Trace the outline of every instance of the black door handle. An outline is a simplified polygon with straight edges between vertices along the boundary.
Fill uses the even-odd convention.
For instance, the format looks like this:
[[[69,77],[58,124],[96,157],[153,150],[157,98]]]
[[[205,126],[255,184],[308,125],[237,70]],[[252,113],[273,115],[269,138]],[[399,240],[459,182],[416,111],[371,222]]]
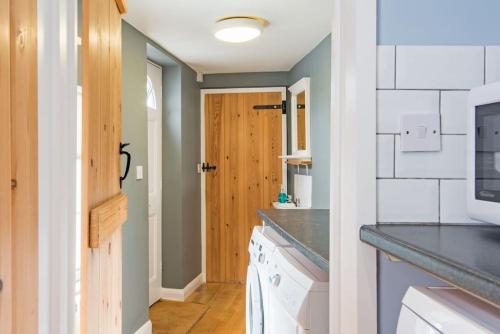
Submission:
[[[125,147],[130,145],[130,143],[120,143],[120,155],[125,155],[127,158],[126,164],[125,171],[123,176],[120,176],[120,188],[122,188],[122,184],[123,180],[125,180],[128,175],[130,167],[131,161],[131,154],[127,151],[124,150]]]
[[[203,172],[209,172],[213,170],[214,171],[215,171],[217,167],[214,165],[210,166],[210,164],[208,163],[202,163],[202,167],[201,168]]]

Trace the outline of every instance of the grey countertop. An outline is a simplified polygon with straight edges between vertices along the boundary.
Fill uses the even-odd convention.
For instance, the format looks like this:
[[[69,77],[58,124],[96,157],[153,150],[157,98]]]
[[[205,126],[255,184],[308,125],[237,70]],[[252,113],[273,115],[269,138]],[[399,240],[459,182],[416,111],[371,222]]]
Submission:
[[[273,228],[308,258],[314,263],[327,272],[329,268],[329,210],[315,209],[262,209],[257,211],[258,216],[263,219],[265,223]]]
[[[360,233],[360,239],[386,253],[418,267],[451,284],[469,292],[493,304],[500,306],[500,226],[479,224],[380,224],[362,226]]]

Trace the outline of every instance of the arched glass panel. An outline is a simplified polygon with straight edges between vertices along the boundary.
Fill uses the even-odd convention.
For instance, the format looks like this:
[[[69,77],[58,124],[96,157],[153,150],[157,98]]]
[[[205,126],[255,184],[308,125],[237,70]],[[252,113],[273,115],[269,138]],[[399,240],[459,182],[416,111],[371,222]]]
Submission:
[[[151,81],[149,76],[147,76],[147,107],[156,110],[157,108],[156,98],[154,89]]]

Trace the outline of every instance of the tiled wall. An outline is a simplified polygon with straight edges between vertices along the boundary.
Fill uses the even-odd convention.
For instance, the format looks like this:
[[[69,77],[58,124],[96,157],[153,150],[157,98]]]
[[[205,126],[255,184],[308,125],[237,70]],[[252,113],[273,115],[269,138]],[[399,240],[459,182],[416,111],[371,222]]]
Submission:
[[[388,223],[401,222],[462,223],[471,221],[466,214],[466,135],[467,95],[469,89],[487,83],[500,80],[500,46],[384,46],[378,46],[377,101],[377,160],[378,222]],[[439,113],[441,117],[442,148],[440,152],[401,152],[399,148],[400,144],[400,115],[404,113],[420,113]]]

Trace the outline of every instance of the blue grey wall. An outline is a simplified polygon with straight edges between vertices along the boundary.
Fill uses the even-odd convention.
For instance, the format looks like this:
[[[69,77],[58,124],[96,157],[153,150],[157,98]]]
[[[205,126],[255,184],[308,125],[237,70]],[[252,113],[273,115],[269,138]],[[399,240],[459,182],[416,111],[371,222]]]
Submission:
[[[132,154],[131,171],[128,177],[123,184],[123,191],[129,198],[128,220],[123,227],[123,329],[123,333],[132,334],[149,319],[148,312],[148,293],[149,289],[148,276],[148,196],[147,173],[148,169],[147,144],[147,126],[146,93],[146,44],[142,35],[123,21],[122,33],[122,141],[131,143],[127,150]],[[138,164],[144,166],[144,180],[135,180],[135,168]]]
[[[496,45],[500,44],[500,21],[498,17],[500,10],[500,1],[494,0],[378,0],[378,43],[382,45],[483,45],[492,44]]]
[[[500,1],[494,0],[422,0],[418,1],[406,0],[378,0],[377,32],[379,45],[500,45],[500,21],[497,15],[500,11]],[[378,316],[379,334],[395,334],[402,299],[408,287],[412,285],[443,285],[444,283],[411,266],[401,263],[388,261],[385,256],[379,253],[378,260]]]
[[[132,154],[132,174],[124,183],[124,191],[129,197],[129,220],[124,226],[123,259],[123,334],[133,333],[148,320],[148,240],[147,131],[146,88],[147,60],[150,59],[163,67],[163,149],[162,247],[163,274],[162,285],[167,288],[184,288],[186,284],[201,273],[201,226],[200,177],[195,170],[200,154],[200,94],[195,72],[182,62],[160,47],[126,22],[123,22],[122,42],[123,50],[122,141],[131,143],[130,150]],[[136,181],[133,175],[133,169],[137,165],[144,165],[144,180]]]
[[[330,177],[330,122],[331,100],[331,35],[328,35],[308,54],[300,61],[288,72],[287,78],[288,86],[292,85],[303,77],[310,77],[311,93],[311,109],[310,113],[311,127],[311,152],[313,164],[310,170],[312,177],[312,204],[313,208],[324,209],[329,209]],[[296,172],[296,167],[289,166],[288,175],[289,193],[293,193],[293,176]],[[291,140],[290,131],[288,131],[289,152],[291,152]],[[291,117],[287,117],[288,129],[291,129]]]

